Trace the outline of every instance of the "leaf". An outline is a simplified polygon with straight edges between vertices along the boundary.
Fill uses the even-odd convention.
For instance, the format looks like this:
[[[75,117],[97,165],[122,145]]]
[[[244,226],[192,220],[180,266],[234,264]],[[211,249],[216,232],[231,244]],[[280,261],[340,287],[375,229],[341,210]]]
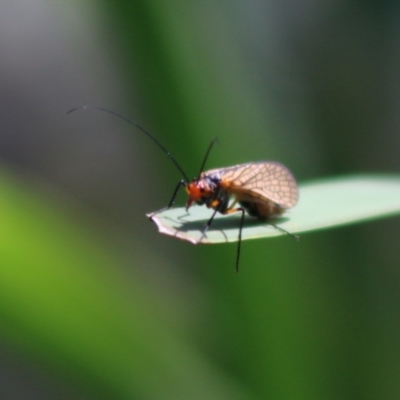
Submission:
[[[400,214],[400,176],[394,175],[377,175],[357,175],[320,180],[300,185],[300,199],[298,204],[292,209],[287,210],[283,216],[272,219],[269,224],[248,216],[245,220],[242,232],[242,240],[270,237],[285,234],[270,224],[272,223],[291,233],[298,233],[322,229],[380,218],[391,215]],[[156,214],[152,213],[147,215],[157,226],[160,232],[195,244],[199,243],[205,224],[212,215],[212,210],[197,205],[190,208],[188,212],[183,207],[170,209]],[[220,214],[216,215],[206,235],[200,243],[210,243],[233,242],[238,240],[238,231],[240,220],[240,213],[226,216]]]

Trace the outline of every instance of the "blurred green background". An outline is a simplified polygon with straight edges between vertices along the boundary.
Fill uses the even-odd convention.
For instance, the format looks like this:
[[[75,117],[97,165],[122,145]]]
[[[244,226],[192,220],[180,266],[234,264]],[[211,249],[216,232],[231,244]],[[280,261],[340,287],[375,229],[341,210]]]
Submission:
[[[400,5],[389,1],[296,2],[224,1],[51,1],[2,0],[0,11],[0,399],[398,399],[400,395],[400,290],[398,218],[303,235],[298,243],[287,237],[243,242],[240,274],[234,274],[236,245],[193,246],[158,234],[144,214],[166,205],[180,176],[172,164],[149,139],[123,121],[93,110],[66,115],[67,109],[86,104],[100,104],[127,115],[155,134],[172,152],[190,176],[195,176],[211,137],[219,138],[206,167],[211,168],[258,160],[279,160],[290,168],[300,181],[355,172],[399,172],[400,40]]]

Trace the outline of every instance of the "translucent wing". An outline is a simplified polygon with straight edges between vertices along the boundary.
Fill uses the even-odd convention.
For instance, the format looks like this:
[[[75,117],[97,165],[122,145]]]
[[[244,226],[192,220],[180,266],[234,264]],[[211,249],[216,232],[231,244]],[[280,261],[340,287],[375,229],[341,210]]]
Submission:
[[[267,162],[258,162],[243,164],[225,168],[211,170],[202,173],[201,176],[217,175],[221,180],[221,186],[230,192],[234,195],[241,196],[245,195],[253,199],[258,199],[258,201],[272,201],[283,208],[290,208],[297,204],[298,198],[298,191],[297,184],[294,177],[288,169],[278,162],[269,161]]]

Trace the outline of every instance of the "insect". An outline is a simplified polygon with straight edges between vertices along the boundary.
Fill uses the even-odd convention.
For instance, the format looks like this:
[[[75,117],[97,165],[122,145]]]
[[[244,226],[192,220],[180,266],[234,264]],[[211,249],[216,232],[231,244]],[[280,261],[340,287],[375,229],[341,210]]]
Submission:
[[[297,204],[299,195],[296,181],[291,172],[283,165],[274,161],[268,161],[254,162],[204,171],[205,165],[211,150],[215,143],[215,139],[211,141],[201,165],[200,171],[196,178],[190,180],[173,156],[152,134],[133,121],[111,110],[97,106],[83,106],[67,111],[70,113],[79,109],[95,109],[112,114],[132,124],[153,140],[156,144],[171,160],[180,172],[183,178],[177,185],[167,206],[152,214],[150,218],[159,213],[172,207],[180,188],[183,187],[188,195],[186,211],[195,203],[214,210],[204,228],[199,243],[204,238],[216,214],[220,213],[226,215],[234,213],[241,213],[239,228],[235,269],[238,273],[241,248],[242,232],[246,212],[251,216],[264,221],[281,231],[297,239],[299,237],[268,221],[271,217],[278,216]]]

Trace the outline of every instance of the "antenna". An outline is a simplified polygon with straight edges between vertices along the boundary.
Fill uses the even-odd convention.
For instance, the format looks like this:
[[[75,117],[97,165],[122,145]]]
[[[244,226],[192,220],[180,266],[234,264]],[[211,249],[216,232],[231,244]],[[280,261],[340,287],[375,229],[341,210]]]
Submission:
[[[132,120],[114,111],[100,106],[92,105],[85,105],[78,107],[74,108],[68,111],[67,114],[80,110],[85,110],[92,109],[97,110],[111,114],[119,118],[124,120],[133,125],[149,137],[170,159],[180,172],[186,182],[190,182],[187,176],[179,164],[174,157],[161,142],[158,141],[153,135],[138,124]],[[210,150],[210,147],[206,154],[205,160],[204,160],[202,168],[203,168],[206,159]],[[212,148],[213,141],[210,146]]]
[[[201,165],[201,167],[199,173],[197,177],[197,179],[199,179],[201,174],[203,171],[207,160],[210,152],[212,148],[217,141],[217,139],[215,136],[211,141],[207,149],[205,156]]]

